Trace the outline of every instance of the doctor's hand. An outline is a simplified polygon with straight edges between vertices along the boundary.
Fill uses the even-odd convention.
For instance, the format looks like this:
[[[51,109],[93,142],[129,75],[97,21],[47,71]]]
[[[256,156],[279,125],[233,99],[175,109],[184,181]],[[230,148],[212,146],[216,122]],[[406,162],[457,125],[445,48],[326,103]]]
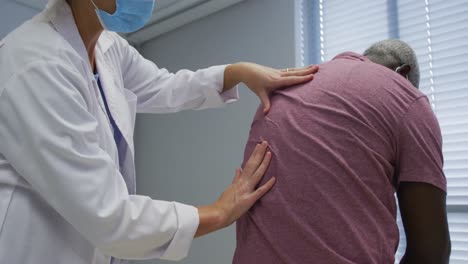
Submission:
[[[275,182],[275,178],[271,178],[267,183],[257,188],[256,187],[264,175],[270,163],[272,154],[268,150],[268,146],[267,142],[263,142],[257,145],[243,169],[237,169],[236,174],[231,185],[227,188],[212,206],[198,207],[200,219],[199,227],[195,236],[198,237],[219,229],[229,226],[248,211],[256,202],[272,188]]]
[[[307,82],[313,80],[313,74],[319,70],[318,66],[310,66],[302,68],[290,68],[282,70],[279,70],[252,63],[244,63],[231,64],[225,69],[224,90],[225,91],[242,82],[259,97],[264,107],[264,113],[267,113],[270,109],[271,105],[269,95],[274,90],[283,88]]]

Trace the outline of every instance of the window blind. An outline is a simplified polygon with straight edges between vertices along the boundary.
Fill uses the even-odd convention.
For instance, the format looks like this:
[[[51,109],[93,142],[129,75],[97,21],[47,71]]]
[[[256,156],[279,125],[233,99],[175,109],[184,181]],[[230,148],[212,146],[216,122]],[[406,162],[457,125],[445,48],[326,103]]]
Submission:
[[[451,264],[468,263],[468,0],[397,0],[399,31],[400,37],[414,48],[419,60],[421,75],[420,89],[428,96],[440,124],[443,136],[444,170],[447,178],[448,192],[447,202],[448,208],[448,216],[452,242]],[[403,246],[398,253],[402,254]]]
[[[353,51],[361,53],[372,43],[385,39],[392,35],[395,35],[396,28],[390,25],[387,16],[387,0],[377,0],[373,1],[363,0],[344,1],[340,0],[318,0],[318,6],[320,17],[320,30],[314,38],[320,37],[320,62],[331,60],[336,55],[345,51]]]
[[[448,217],[452,243],[451,264],[468,263],[468,0],[378,0],[374,1],[356,0],[350,1],[328,0],[316,0],[312,1],[301,0],[301,7],[307,10],[301,13],[305,17],[296,21],[308,24],[298,26],[311,29],[302,31],[304,42],[298,44],[307,51],[302,52],[304,60],[303,64],[320,63],[329,60],[342,51],[353,51],[361,53],[374,42],[390,38],[399,38],[410,44],[417,54],[421,73],[420,89],[427,95],[440,124],[443,136],[444,168],[448,183]],[[396,256],[397,263],[404,253],[406,244],[400,216],[398,219],[401,240]]]

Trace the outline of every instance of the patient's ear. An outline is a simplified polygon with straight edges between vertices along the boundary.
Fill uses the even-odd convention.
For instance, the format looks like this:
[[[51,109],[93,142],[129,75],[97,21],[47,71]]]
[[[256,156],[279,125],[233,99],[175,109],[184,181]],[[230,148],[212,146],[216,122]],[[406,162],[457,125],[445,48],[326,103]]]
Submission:
[[[397,67],[395,71],[404,77],[408,79],[408,76],[411,70],[411,66],[407,64],[403,64],[402,66]]]

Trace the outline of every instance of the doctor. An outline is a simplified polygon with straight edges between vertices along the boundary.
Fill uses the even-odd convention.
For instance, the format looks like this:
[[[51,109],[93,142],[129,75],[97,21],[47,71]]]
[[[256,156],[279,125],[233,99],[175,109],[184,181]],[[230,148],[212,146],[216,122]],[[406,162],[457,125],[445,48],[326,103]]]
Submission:
[[[186,256],[194,238],[225,227],[233,223],[273,186],[274,179],[256,189],[257,184],[263,176],[271,158],[266,141],[258,145],[243,169],[238,169],[232,183],[212,205],[195,207],[174,202],[159,201],[135,194],[135,178],[133,132],[136,112],[167,113],[190,109],[201,109],[222,106],[237,99],[236,85],[242,81],[262,100],[266,113],[270,107],[268,93],[278,88],[310,81],[317,67],[281,71],[249,63],[241,63],[224,66],[217,66],[193,72],[185,70],[172,74],[145,59],[115,32],[130,32],[140,29],[151,18],[154,0],[51,0],[44,11],[9,34],[0,44],[0,263],[19,264],[98,264],[121,263],[120,259],[147,259],[156,258],[179,260]]]

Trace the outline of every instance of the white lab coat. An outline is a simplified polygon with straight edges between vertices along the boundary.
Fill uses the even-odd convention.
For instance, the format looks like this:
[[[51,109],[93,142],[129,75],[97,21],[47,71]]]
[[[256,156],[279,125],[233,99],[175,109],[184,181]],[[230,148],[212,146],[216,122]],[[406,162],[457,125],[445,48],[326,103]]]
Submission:
[[[237,90],[220,95],[223,83],[225,65],[192,72],[184,71],[172,74],[143,58],[123,39],[114,33],[103,32],[96,48],[96,62],[111,113],[124,138],[120,145],[116,146],[110,124],[82,42],[69,7],[64,1],[57,1],[40,14],[14,31],[0,43],[0,264],[108,264],[112,256],[124,259],[143,259],[158,258],[179,260],[187,255],[200,219],[196,208],[178,203],[153,200],[148,197],[135,195],[135,182],[133,132],[136,112],[163,113],[222,106],[237,97]]]

